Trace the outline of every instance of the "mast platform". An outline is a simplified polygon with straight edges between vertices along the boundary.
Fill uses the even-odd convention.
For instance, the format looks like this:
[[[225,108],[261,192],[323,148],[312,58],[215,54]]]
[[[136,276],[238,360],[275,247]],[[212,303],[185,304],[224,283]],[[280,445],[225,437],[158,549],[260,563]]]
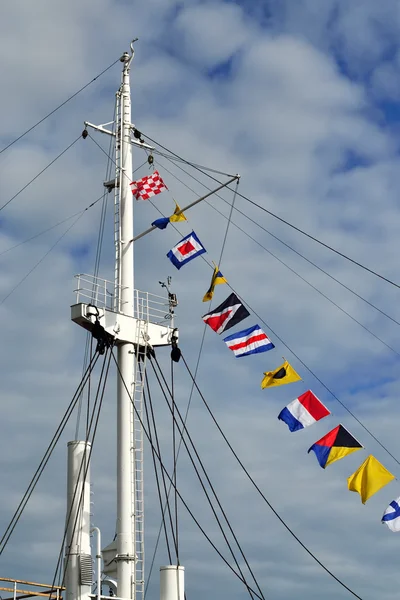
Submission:
[[[124,311],[124,306],[120,305],[121,290],[116,288],[115,283],[110,281],[85,274],[80,274],[76,276],[78,284],[75,290],[76,296],[76,303],[71,306],[71,319],[87,330],[92,332],[96,319],[107,333],[115,338],[115,343],[130,343],[155,347],[170,345],[173,332],[173,311],[168,298],[133,289],[133,316],[129,315],[130,310]]]

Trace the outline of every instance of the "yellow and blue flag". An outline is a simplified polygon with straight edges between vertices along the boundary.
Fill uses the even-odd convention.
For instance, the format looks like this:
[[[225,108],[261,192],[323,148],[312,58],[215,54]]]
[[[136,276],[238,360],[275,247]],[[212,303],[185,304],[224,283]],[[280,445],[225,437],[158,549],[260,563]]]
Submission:
[[[213,297],[215,286],[219,284],[227,283],[227,280],[222,274],[218,267],[219,266],[215,266],[212,277],[209,289],[206,293],[203,298],[203,302],[210,301]]]
[[[178,222],[187,221],[187,218],[181,210],[179,206],[175,200],[175,209],[173,214],[169,217],[163,217],[158,219],[151,223],[151,225],[156,227],[160,229],[165,229],[170,222]]]

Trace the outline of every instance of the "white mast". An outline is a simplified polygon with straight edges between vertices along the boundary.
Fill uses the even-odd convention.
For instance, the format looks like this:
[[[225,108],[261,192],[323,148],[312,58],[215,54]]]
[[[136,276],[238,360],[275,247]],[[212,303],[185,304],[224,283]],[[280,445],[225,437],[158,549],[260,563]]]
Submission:
[[[118,364],[119,370],[117,394],[117,558],[118,597],[134,600],[135,593],[134,518],[131,511],[135,504],[135,492],[132,479],[132,465],[135,449],[131,447],[131,439],[132,401],[134,384],[133,380],[134,366],[134,347],[132,343],[123,342],[118,345]],[[133,248],[134,244],[130,241],[133,237],[133,201],[130,185],[132,178],[131,115],[130,81],[129,77],[130,65],[134,55],[133,44],[131,44],[132,56],[126,53],[120,58],[124,64],[122,78],[120,105],[120,130],[117,134],[116,146],[120,141],[119,208],[120,235],[116,255],[116,272],[120,279],[116,287],[119,291],[119,312],[132,317],[134,313],[133,303],[134,299],[134,265]],[[129,388],[129,394],[125,386]]]
[[[77,275],[76,303],[71,306],[71,319],[103,342],[103,353],[111,338],[117,349],[118,376],[117,383],[117,510],[116,539],[103,550],[103,573],[108,576],[106,581],[116,587],[118,599],[129,600],[143,600],[144,595],[143,484],[143,433],[140,416],[142,412],[143,392],[147,350],[164,346],[170,346],[177,335],[173,320],[174,307],[176,303],[175,295],[169,294],[167,299],[134,289],[134,239],[138,239],[151,232],[153,227],[134,237],[133,216],[133,199],[130,187],[132,179],[132,145],[151,151],[154,149],[140,139],[130,138],[134,127],[131,122],[130,65],[135,53],[131,42],[131,56],[127,52],[120,58],[123,65],[122,82],[117,94],[116,131],[107,130],[108,123],[97,126],[86,121],[84,125],[115,138],[116,179],[103,184],[108,190],[115,189],[115,275],[114,282],[83,274]],[[176,565],[161,567],[161,600],[182,600],[184,596],[184,567]],[[67,598],[71,600],[86,600],[74,583],[79,575],[74,563]],[[240,177],[234,176],[214,190],[185,207],[185,211]],[[144,362],[140,363],[139,348]],[[109,599],[98,592],[102,599]]]

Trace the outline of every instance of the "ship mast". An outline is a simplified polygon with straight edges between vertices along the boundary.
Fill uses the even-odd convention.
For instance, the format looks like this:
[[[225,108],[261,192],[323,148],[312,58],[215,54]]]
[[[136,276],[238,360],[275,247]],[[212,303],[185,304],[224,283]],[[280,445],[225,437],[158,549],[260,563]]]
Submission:
[[[131,54],[125,52],[120,59],[123,64],[122,81],[116,96],[115,130],[108,129],[109,122],[98,126],[85,121],[85,126],[115,138],[115,179],[104,183],[109,192],[114,189],[115,201],[114,226],[115,256],[114,282],[83,274],[77,276],[76,302],[71,308],[71,319],[93,334],[96,339],[102,338],[102,354],[111,341],[117,350],[117,472],[116,539],[101,551],[104,560],[103,573],[120,600],[144,600],[144,517],[143,494],[143,439],[142,416],[144,376],[148,351],[156,347],[171,346],[172,340],[177,340],[177,331],[174,327],[172,293],[167,299],[134,289],[134,252],[133,199],[130,187],[132,179],[132,145],[151,151],[152,147],[133,135],[135,128],[131,121],[130,67],[135,51],[131,42]],[[160,586],[162,597],[171,599],[183,597],[183,566],[161,567]],[[66,565],[69,582],[68,600],[84,600],[80,575],[73,561],[69,560]],[[89,523],[78,525],[77,535],[89,535]],[[71,487],[79,486],[78,476],[73,474]],[[67,557],[72,553],[67,548]],[[109,599],[100,594],[100,598]]]
[[[135,448],[131,446],[131,425],[133,417],[132,397],[134,393],[129,394],[126,385],[133,391],[135,383],[133,379],[135,354],[133,344],[127,341],[118,344],[118,367],[119,371],[117,389],[117,524],[116,528],[118,597],[135,599],[135,561],[134,550],[135,528],[135,499],[134,478],[132,465],[135,464]],[[132,180],[131,111],[130,65],[134,55],[133,44],[131,44],[132,54],[125,53],[121,58],[123,64],[122,83],[120,91],[120,122],[117,126],[116,152],[120,154],[119,185],[119,236],[116,240],[116,287],[119,303],[118,312],[134,317],[134,244],[130,241],[133,237],[133,200],[129,185]],[[121,150],[117,149],[119,143]]]
[[[103,574],[119,600],[144,600],[144,517],[143,494],[143,439],[142,414],[144,377],[148,352],[155,348],[176,345],[178,336],[173,320],[176,297],[168,292],[168,299],[134,289],[134,241],[151,232],[154,226],[134,238],[133,199],[130,187],[133,175],[132,160],[132,147],[136,146],[150,151],[154,149],[136,135],[131,119],[130,67],[135,52],[131,42],[131,54],[125,52],[120,59],[123,64],[122,81],[116,97],[115,131],[108,129],[109,122],[98,126],[85,121],[85,126],[115,138],[115,179],[104,183],[105,187],[115,195],[114,231],[115,251],[115,273],[113,282],[84,274],[77,275],[76,303],[71,306],[71,319],[92,334],[98,341],[97,349],[101,355],[106,347],[115,346],[117,351],[117,500],[116,539],[103,550]],[[67,600],[87,600],[94,597],[84,586],[78,564],[84,562],[86,548],[78,547],[74,552],[67,546],[66,557]],[[160,567],[160,600],[184,600],[184,567],[178,564]],[[89,538],[90,521],[79,520],[77,527],[70,524],[70,539]],[[69,484],[72,491],[81,484],[76,461],[71,453],[71,474]],[[239,178],[237,174],[211,192],[184,207],[182,211],[190,208]],[[102,574],[98,573],[98,599],[109,600],[110,596],[103,596],[100,591]],[[74,442],[79,450],[79,442]],[[83,137],[88,135],[85,129]]]

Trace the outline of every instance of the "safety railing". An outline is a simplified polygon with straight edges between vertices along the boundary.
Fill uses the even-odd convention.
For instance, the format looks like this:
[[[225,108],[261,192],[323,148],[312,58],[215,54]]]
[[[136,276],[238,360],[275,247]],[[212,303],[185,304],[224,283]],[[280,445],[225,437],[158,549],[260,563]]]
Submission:
[[[30,597],[34,598],[35,597],[46,598],[56,600],[61,600],[62,592],[66,587],[45,584],[23,580],[0,577],[0,592],[8,592],[10,595],[5,598],[3,593],[1,596],[3,600],[20,600]],[[1,584],[4,582],[8,582],[11,586],[5,586]],[[39,588],[37,589],[26,589],[28,585],[29,588]]]
[[[76,295],[76,303],[92,304],[99,308],[107,309],[116,312],[125,312],[123,304],[119,310],[122,286],[118,286],[113,282],[86,274],[80,274],[75,276],[77,283],[76,287],[74,291]],[[164,297],[135,289],[133,292],[133,304],[134,314],[133,316],[144,321],[160,324],[167,324],[171,319],[170,307],[167,299]]]

